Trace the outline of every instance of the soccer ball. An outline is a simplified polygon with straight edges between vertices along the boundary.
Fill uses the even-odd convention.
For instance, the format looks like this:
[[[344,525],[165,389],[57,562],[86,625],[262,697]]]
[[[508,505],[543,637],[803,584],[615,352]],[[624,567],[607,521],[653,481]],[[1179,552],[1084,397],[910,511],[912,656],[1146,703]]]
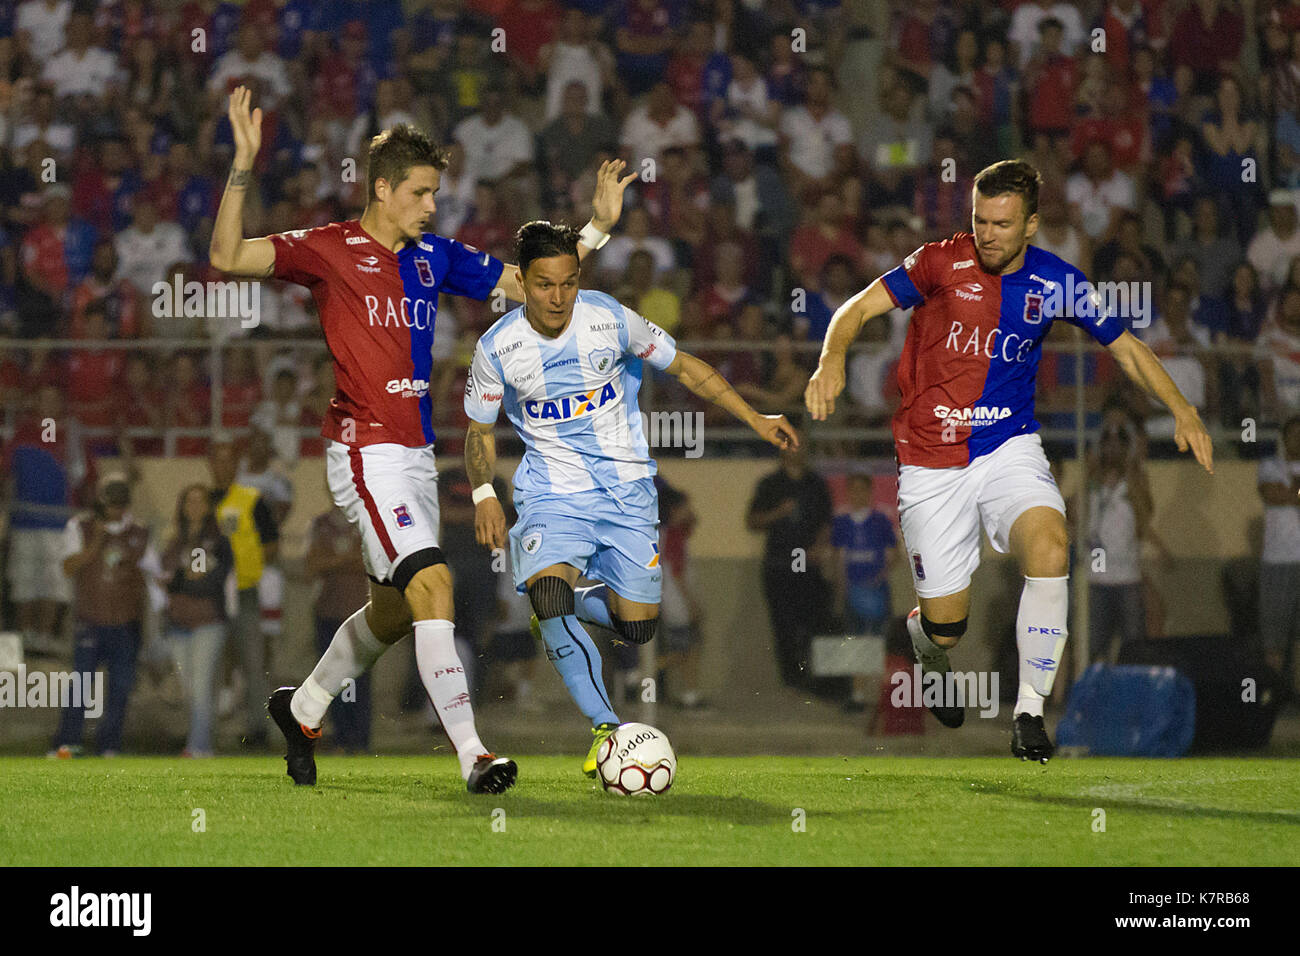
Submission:
[[[674,780],[677,761],[671,745],[663,732],[646,724],[633,722],[620,725],[601,745],[597,754],[597,767],[600,780],[607,792],[626,796],[657,795],[667,792]]]

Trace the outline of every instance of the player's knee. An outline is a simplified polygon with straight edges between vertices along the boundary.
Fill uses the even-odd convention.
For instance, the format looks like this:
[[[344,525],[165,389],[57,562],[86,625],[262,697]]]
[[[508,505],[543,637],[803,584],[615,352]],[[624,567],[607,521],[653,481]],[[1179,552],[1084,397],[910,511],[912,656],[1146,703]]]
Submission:
[[[1068,536],[1064,529],[1056,529],[1039,534],[1030,546],[1024,574],[1033,577],[1055,577],[1064,576],[1068,571]]]
[[[659,618],[657,617],[639,620],[626,620],[619,618],[614,619],[615,626],[621,638],[631,644],[641,645],[649,642],[655,635]]]
[[[366,625],[377,640],[384,644],[390,645],[401,639],[413,627],[413,617],[403,601],[401,607],[379,607],[372,601],[366,613]]]
[[[575,610],[575,601],[573,588],[567,581],[557,576],[548,575],[537,579],[528,588],[528,593],[535,615],[541,620],[574,615]]]
[[[412,609],[449,596],[446,592],[450,590],[451,575],[440,547],[432,547],[417,551],[402,559],[393,569],[390,576],[391,582],[405,598]]]
[[[949,648],[954,647],[965,633],[967,628],[968,618],[964,617],[960,621],[939,623],[930,620],[922,613],[921,624],[924,632],[938,647]]]

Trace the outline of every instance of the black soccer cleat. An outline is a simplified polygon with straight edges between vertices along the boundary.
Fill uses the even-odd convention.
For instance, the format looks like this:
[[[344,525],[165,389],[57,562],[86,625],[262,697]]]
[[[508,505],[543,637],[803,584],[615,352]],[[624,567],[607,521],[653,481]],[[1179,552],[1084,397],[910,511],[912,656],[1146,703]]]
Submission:
[[[280,687],[269,697],[267,705],[268,712],[285,737],[287,748],[286,756],[287,772],[296,785],[315,786],[317,774],[314,758],[315,741],[321,737],[321,732],[304,727],[292,715],[290,703],[295,687]]]
[[[513,786],[517,776],[517,766],[513,760],[503,757],[498,757],[489,753],[478,757],[466,781],[467,790],[471,793],[499,794]]]
[[[963,706],[958,705],[937,704],[927,707],[944,726],[955,729],[961,727],[964,722],[965,710]],[[941,699],[946,695],[946,690],[949,685],[946,677],[941,685]]]
[[[1033,760],[1046,764],[1054,752],[1054,747],[1047,735],[1042,717],[1024,713],[1015,715],[1011,747],[1012,755],[1026,761]]]

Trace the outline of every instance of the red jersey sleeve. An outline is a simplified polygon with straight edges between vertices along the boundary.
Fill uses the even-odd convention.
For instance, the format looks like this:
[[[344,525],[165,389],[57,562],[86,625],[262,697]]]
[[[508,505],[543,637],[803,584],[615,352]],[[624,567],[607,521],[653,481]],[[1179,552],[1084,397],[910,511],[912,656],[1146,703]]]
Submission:
[[[275,250],[275,259],[272,273],[273,277],[305,286],[309,286],[326,278],[329,266],[323,248],[333,227],[328,225],[306,230],[297,230],[269,236]]]
[[[906,309],[918,305],[938,289],[940,272],[938,268],[948,258],[940,247],[941,243],[926,243],[904,259],[903,263],[886,273],[882,278],[886,289],[897,306]]]

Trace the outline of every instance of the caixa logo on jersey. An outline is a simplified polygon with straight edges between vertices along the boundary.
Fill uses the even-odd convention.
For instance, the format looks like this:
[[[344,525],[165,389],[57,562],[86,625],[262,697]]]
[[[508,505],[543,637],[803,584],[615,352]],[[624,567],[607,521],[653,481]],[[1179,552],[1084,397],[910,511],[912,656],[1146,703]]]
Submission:
[[[614,380],[602,386],[571,396],[548,400],[536,400],[523,402],[524,415],[531,421],[538,424],[557,423],[576,419],[593,413],[610,402],[619,401],[620,395]]]
[[[390,394],[400,394],[401,398],[420,397],[426,396],[430,384],[426,380],[402,378],[391,380],[386,384],[386,391]]]

